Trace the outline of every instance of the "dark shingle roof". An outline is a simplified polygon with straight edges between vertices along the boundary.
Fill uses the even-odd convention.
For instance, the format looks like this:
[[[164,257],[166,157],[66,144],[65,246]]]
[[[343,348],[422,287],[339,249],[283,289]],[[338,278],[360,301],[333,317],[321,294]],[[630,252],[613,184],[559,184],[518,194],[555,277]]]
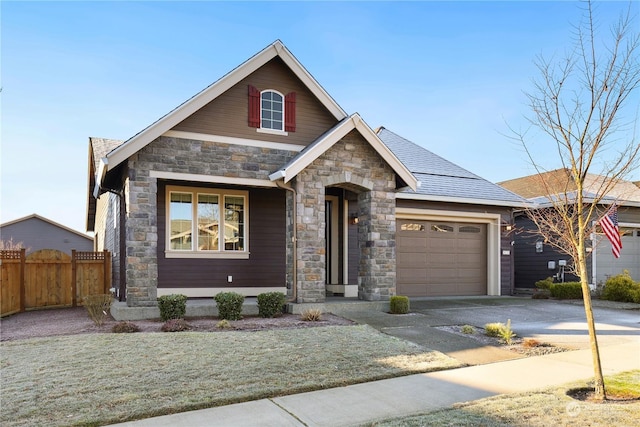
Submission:
[[[380,128],[377,133],[379,137],[420,182],[420,186],[416,192],[407,189],[402,192],[416,195],[442,197],[458,199],[462,202],[469,200],[486,200],[488,204],[494,204],[519,206],[525,203],[524,199],[492,182],[488,181],[457,165],[390,131],[384,128]]]

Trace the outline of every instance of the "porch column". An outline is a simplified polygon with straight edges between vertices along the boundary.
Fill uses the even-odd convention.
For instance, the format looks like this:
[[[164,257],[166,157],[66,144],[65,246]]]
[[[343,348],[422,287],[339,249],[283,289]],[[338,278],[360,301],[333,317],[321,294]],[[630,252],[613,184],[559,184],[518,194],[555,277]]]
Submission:
[[[360,255],[358,293],[359,299],[371,301],[384,300],[389,300],[391,296],[396,295],[396,247],[395,194],[391,192],[379,191],[368,191],[358,194],[359,210],[358,237]]]
[[[325,235],[325,190],[321,181],[311,173],[303,172],[296,177],[297,203],[297,216],[296,220],[297,234],[297,298],[296,303],[307,303],[324,302],[326,297],[325,284],[326,263],[325,256],[326,252]]]

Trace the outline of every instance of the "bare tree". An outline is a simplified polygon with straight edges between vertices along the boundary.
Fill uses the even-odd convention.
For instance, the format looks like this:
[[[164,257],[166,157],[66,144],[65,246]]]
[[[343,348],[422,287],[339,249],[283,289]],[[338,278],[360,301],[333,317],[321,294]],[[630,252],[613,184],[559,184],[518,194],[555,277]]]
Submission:
[[[580,278],[589,333],[595,377],[595,396],[600,399],[606,399],[600,356],[591,301],[587,266],[588,244],[594,223],[603,215],[603,206],[614,202],[611,192],[616,185],[639,165],[640,148],[634,126],[637,121],[637,105],[628,102],[640,87],[639,36],[633,33],[631,6],[611,28],[610,37],[603,40],[597,37],[596,12],[589,1],[584,8],[584,18],[575,28],[575,46],[563,59],[550,61],[541,56],[535,61],[541,75],[534,82],[533,90],[526,94],[531,113],[528,119],[532,128],[543,136],[534,142],[550,142],[554,158],[559,159],[562,165],[561,173],[548,171],[543,164],[549,157],[539,162],[535,159],[533,142],[527,132],[513,132],[524,148],[537,172],[538,183],[546,196],[545,209],[531,209],[527,213],[536,226],[538,235],[573,261],[573,272]]]

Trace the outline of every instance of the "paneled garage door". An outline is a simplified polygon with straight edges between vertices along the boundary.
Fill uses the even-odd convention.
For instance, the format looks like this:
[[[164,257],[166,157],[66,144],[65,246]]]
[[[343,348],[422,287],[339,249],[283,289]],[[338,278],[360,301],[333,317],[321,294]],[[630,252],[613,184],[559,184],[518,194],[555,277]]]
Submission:
[[[596,277],[597,283],[604,283],[609,276],[620,274],[626,269],[634,280],[640,280],[640,229],[624,227],[622,230],[623,234],[621,237],[622,247],[620,258],[615,258],[612,253],[611,248],[611,244],[607,238],[600,234],[597,245],[596,262]]]
[[[422,296],[487,295],[487,224],[408,220],[397,220],[397,295]]]

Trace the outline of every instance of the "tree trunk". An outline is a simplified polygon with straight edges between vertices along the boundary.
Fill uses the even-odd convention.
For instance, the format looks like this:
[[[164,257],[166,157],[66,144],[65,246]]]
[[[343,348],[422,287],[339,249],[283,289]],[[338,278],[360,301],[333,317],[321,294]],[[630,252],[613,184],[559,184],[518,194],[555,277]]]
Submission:
[[[606,400],[606,394],[598,344],[592,307],[590,290],[586,265],[586,260],[584,256],[579,256],[579,270],[586,317],[589,334],[594,370],[594,386],[595,390],[594,397],[599,400]]]

